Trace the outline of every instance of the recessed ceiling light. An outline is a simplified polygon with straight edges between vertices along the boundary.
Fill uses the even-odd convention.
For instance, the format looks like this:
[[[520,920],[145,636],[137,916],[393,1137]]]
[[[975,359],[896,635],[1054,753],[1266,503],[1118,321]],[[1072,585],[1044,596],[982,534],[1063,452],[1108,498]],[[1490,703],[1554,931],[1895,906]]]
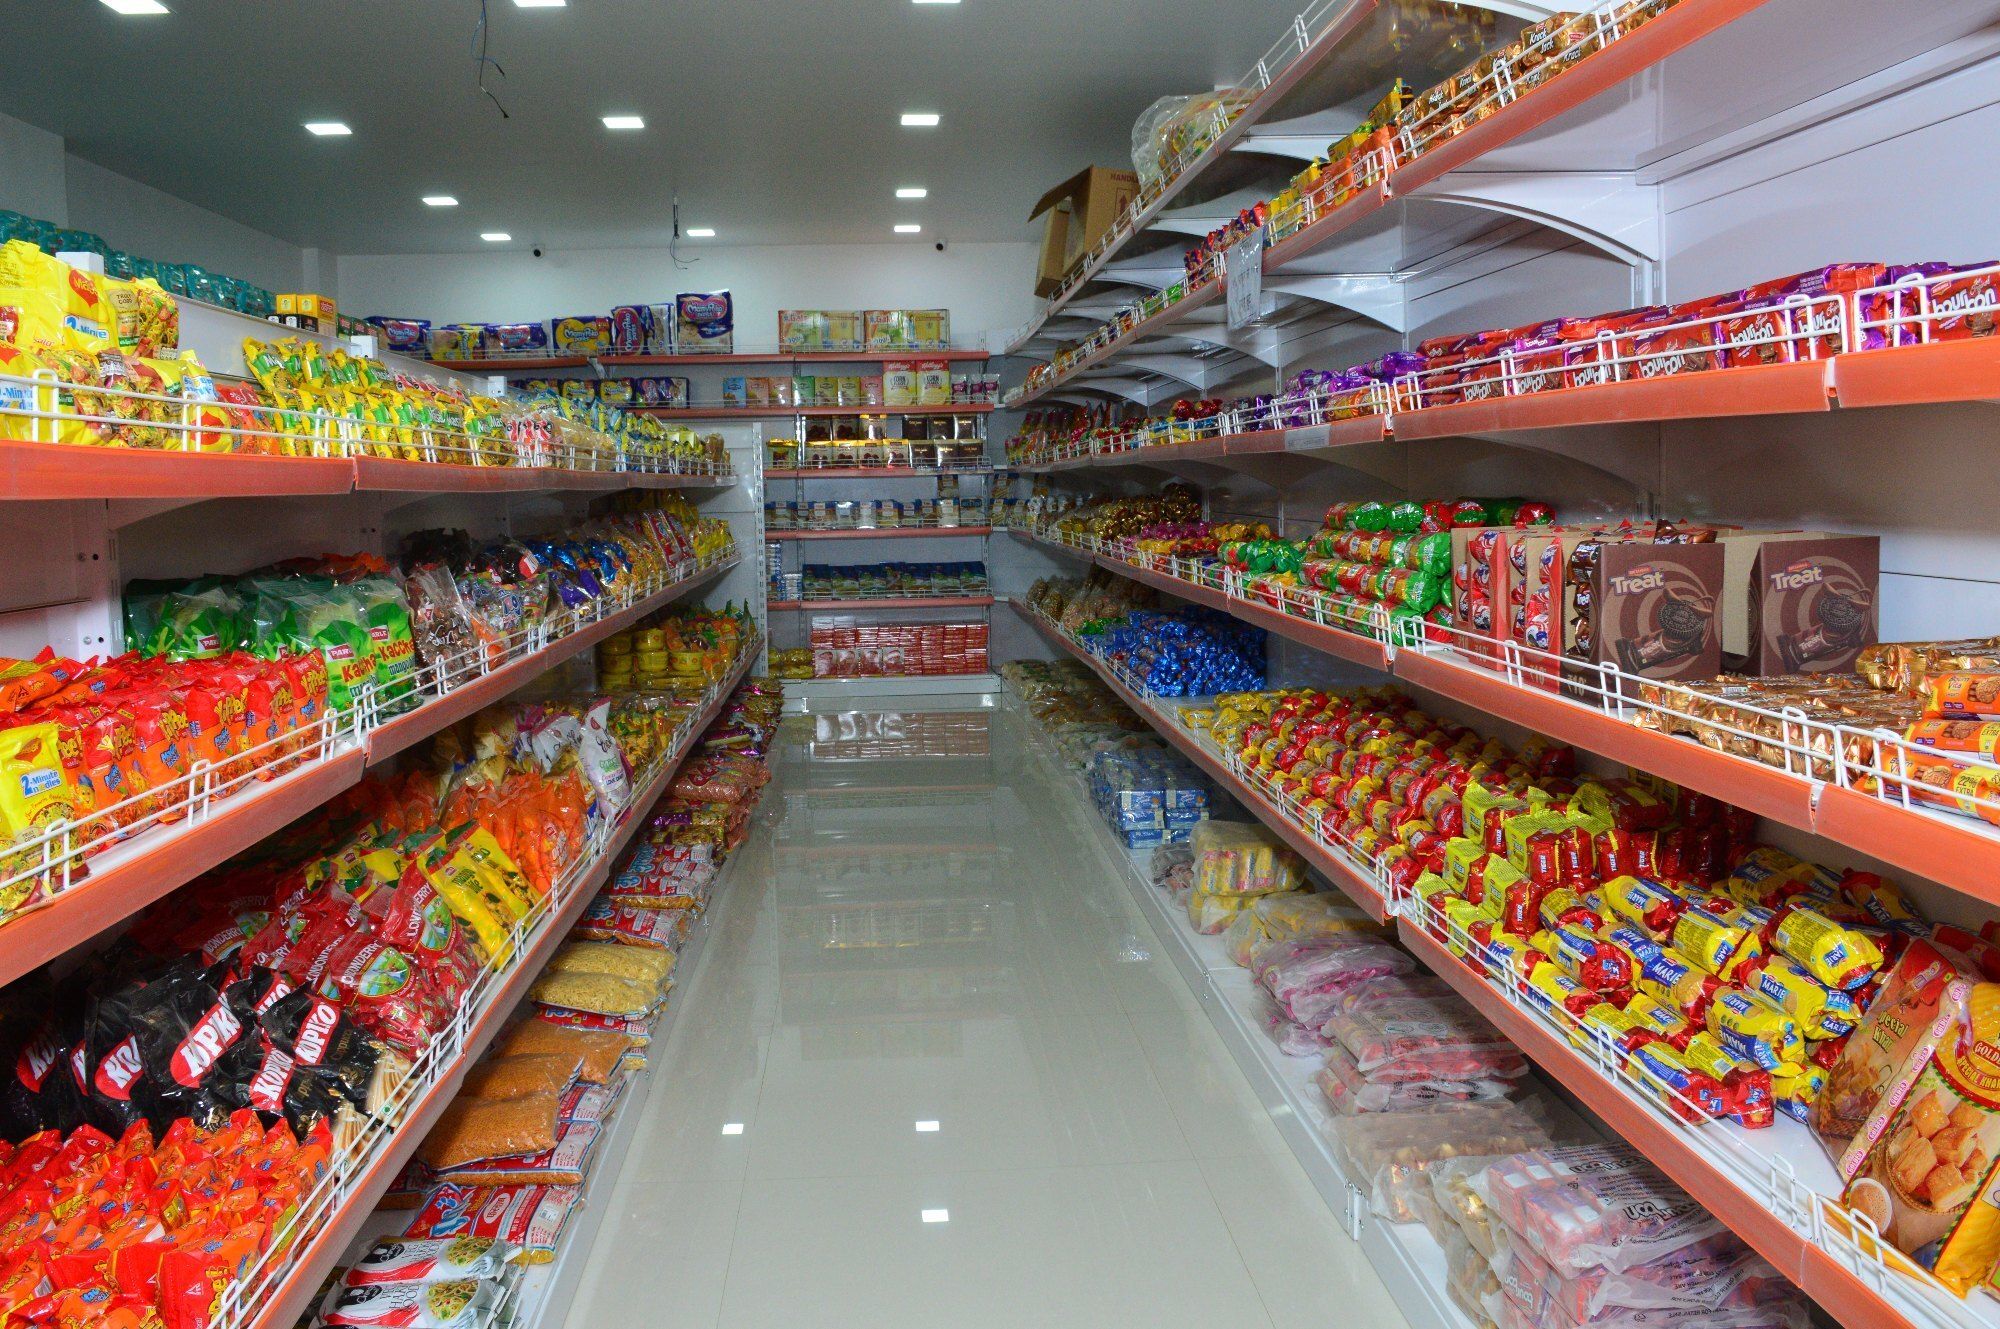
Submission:
[[[894,224],[893,231],[898,234],[915,234],[920,233],[922,229],[921,225],[912,223]]]
[[[900,118],[900,122],[903,127],[937,127],[942,119],[938,113],[924,112],[904,112]]]
[[[940,1123],[936,1120],[919,1120],[914,1123],[914,1129],[920,1133],[934,1133],[940,1131]]]
[[[338,136],[348,136],[352,134],[352,130],[346,123],[338,121],[315,121],[304,123],[304,127],[313,135],[325,137]]]
[[[687,236],[694,238],[713,238],[716,233],[713,228],[705,227],[693,227],[686,231]]]
[[[938,1223],[945,1223],[949,1221],[949,1213],[947,1208],[921,1209],[921,1221],[927,1224]]]
[[[513,0],[517,8],[558,8],[566,6],[568,0]]]
[[[895,190],[895,196],[899,199],[923,199],[927,197],[928,191],[926,187],[900,187]]]
[[[921,5],[931,4],[946,5],[954,5],[960,3],[960,0],[912,0],[913,3]]]
[[[159,0],[101,0],[104,4],[118,14],[126,16],[157,15],[164,15],[170,12]]]
[[[445,208],[458,206],[458,199],[454,196],[443,194],[423,196],[422,202],[430,207]]]
[[[616,130],[641,130],[646,126],[642,117],[637,115],[607,115],[602,118],[602,122],[607,129]]]
[[[511,234],[506,232],[483,232],[480,237],[483,241],[495,243],[503,243],[511,241]]]
[[[744,1123],[731,1122],[733,1123],[725,1123],[722,1128],[722,1133],[726,1136],[734,1136],[744,1134]]]

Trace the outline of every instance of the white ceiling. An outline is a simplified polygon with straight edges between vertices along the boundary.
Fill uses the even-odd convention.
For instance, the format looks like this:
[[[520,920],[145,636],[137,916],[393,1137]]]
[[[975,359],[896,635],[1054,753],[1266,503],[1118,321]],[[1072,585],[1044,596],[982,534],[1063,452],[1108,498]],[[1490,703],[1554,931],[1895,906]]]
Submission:
[[[1027,240],[1027,210],[1043,190],[1086,164],[1128,165],[1130,124],[1156,96],[1234,82],[1287,28],[1295,0],[999,0],[923,5],[901,0],[574,0],[564,9],[520,9],[510,0],[490,0],[489,53],[506,71],[487,78],[512,118],[478,93],[472,48],[480,0],[168,0],[169,17],[123,18],[95,0],[7,5],[8,41],[0,111],[63,135],[72,153],[292,242],[347,254],[478,251],[481,230],[508,230],[517,246],[608,247],[665,243],[670,199],[678,189],[684,226],[715,226],[719,243],[892,242],[894,222],[921,222],[928,238]],[[345,119],[353,137],[316,140],[300,127],[311,119]],[[626,111],[646,116],[643,133],[607,132],[599,117]],[[901,129],[902,110],[939,111],[941,129]],[[928,186],[923,203],[896,201],[897,185]],[[457,209],[427,209],[421,195],[453,193]]]

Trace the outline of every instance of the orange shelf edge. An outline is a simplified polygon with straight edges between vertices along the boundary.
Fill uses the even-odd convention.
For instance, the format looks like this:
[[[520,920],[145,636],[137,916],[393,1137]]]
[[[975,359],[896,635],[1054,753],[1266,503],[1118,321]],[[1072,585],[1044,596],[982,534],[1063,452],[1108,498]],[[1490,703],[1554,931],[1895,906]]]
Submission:
[[[1738,1184],[1682,1139],[1671,1122],[1618,1087],[1553,1028],[1504,998],[1483,975],[1408,918],[1398,918],[1397,931],[1404,945],[1529,1057],[1630,1144],[1721,1219],[1741,1238],[1794,1282],[1804,1286],[1807,1242],[1778,1216],[1746,1195]]]
[[[741,557],[732,557],[700,570],[615,613],[560,638],[543,649],[510,662],[415,709],[379,725],[368,734],[365,745],[367,765],[376,765],[515,691],[545,673],[656,610],[687,595],[738,564]]]
[[[289,1271],[251,1321],[251,1329],[289,1329],[309,1308],[327,1269],[335,1263],[372,1214],[376,1204],[458,1090],[468,1069],[483,1053],[602,884],[679,767],[675,761],[637,793],[626,821],[614,831],[603,853],[543,933],[511,969],[494,998],[469,1028],[460,1061],[417,1103],[383,1148],[348,1188],[348,1200],[330,1222],[297,1251]],[[713,721],[759,652],[746,652],[714,699],[692,723],[696,735]]]
[[[1398,652],[1391,668],[1396,677],[1416,687],[1469,704],[1486,713],[1512,721],[1601,755],[1653,773],[1799,829],[1813,830],[1813,785],[1772,766],[1714,751],[1691,740],[1647,730],[1587,706],[1539,690],[1514,685],[1499,674],[1474,665],[1463,665],[1415,651]]]
[[[1023,603],[1015,602],[1023,615],[1045,638],[1092,669],[1121,700],[1149,723],[1160,734],[1258,817],[1270,830],[1378,921],[1387,920],[1387,901],[1371,881],[1359,875],[1228,768],[1224,762],[1158,713],[1154,706],[1115,676],[1096,656],[1080,650]]]
[[[2000,845],[1983,821],[1909,808],[1841,785],[1822,786],[1814,813],[1814,832],[1990,904],[2000,904],[2000,873],[1994,866],[2000,859]]]
[[[1512,430],[1746,415],[1823,412],[1832,409],[1832,359],[1763,366],[1747,366],[1455,403],[1394,414],[1389,427],[1398,438],[1413,440]]]
[[[45,903],[0,925],[0,984],[9,983],[102,933],[227,859],[262,840],[360,781],[365,754],[358,746],[249,789],[214,805],[203,821],[146,837],[158,841],[146,848],[114,866],[100,868]]]
[[[860,479],[889,478],[937,478],[943,476],[963,477],[968,476],[980,477],[992,474],[992,468],[985,466],[959,469],[945,468],[934,469],[894,466],[864,467],[811,467],[767,468],[762,472],[765,480]]]
[[[903,527],[820,530],[767,530],[765,539],[774,542],[828,539],[933,538],[948,538],[990,535],[993,530],[989,525],[948,527]]]
[[[0,439],[0,497],[19,499],[200,498],[338,494],[352,491],[355,471],[346,458],[309,458],[98,447]]]
[[[1859,408],[1982,400],[2000,398],[2000,337],[1986,337],[1852,352],[1833,357],[1833,389],[1841,406]]]
[[[634,414],[649,415],[668,420],[695,421],[738,419],[768,420],[804,417],[867,416],[926,416],[988,414],[997,408],[991,403],[968,403],[951,405],[895,406],[880,405],[781,407],[721,406],[693,407],[630,406],[625,409]]]

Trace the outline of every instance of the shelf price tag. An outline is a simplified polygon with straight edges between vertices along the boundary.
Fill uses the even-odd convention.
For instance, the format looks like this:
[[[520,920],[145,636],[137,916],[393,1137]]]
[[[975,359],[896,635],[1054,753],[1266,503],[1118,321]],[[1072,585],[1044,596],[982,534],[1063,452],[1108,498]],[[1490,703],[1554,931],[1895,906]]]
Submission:
[[[1233,331],[1252,326],[1259,320],[1262,303],[1262,257],[1264,249],[1263,234],[1259,230],[1231,245],[1224,254],[1227,304],[1227,326]]]

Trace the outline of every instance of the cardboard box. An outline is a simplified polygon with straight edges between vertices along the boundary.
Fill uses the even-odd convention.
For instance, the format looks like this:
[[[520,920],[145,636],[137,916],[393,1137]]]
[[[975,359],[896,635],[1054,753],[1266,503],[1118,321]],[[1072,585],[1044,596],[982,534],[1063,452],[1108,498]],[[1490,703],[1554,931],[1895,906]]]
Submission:
[[[1068,275],[1138,194],[1138,178],[1134,172],[1090,166],[1045,193],[1031,211],[1029,221],[1047,214],[1035,287],[1036,294],[1045,297],[1055,295]]]
[[[1724,609],[1725,556],[1722,544],[1663,544],[1634,540],[1602,543],[1587,576],[1595,631],[1585,659],[1616,664],[1627,673],[1660,680],[1711,678],[1720,671],[1723,630],[1718,620]],[[1564,613],[1566,636],[1571,615]]]
[[[1878,537],[1809,531],[1769,532],[1724,532],[1719,539],[1725,554],[1721,648],[1731,670],[1760,675],[1806,672],[1850,672],[1862,648],[1878,641],[1879,541]]]

